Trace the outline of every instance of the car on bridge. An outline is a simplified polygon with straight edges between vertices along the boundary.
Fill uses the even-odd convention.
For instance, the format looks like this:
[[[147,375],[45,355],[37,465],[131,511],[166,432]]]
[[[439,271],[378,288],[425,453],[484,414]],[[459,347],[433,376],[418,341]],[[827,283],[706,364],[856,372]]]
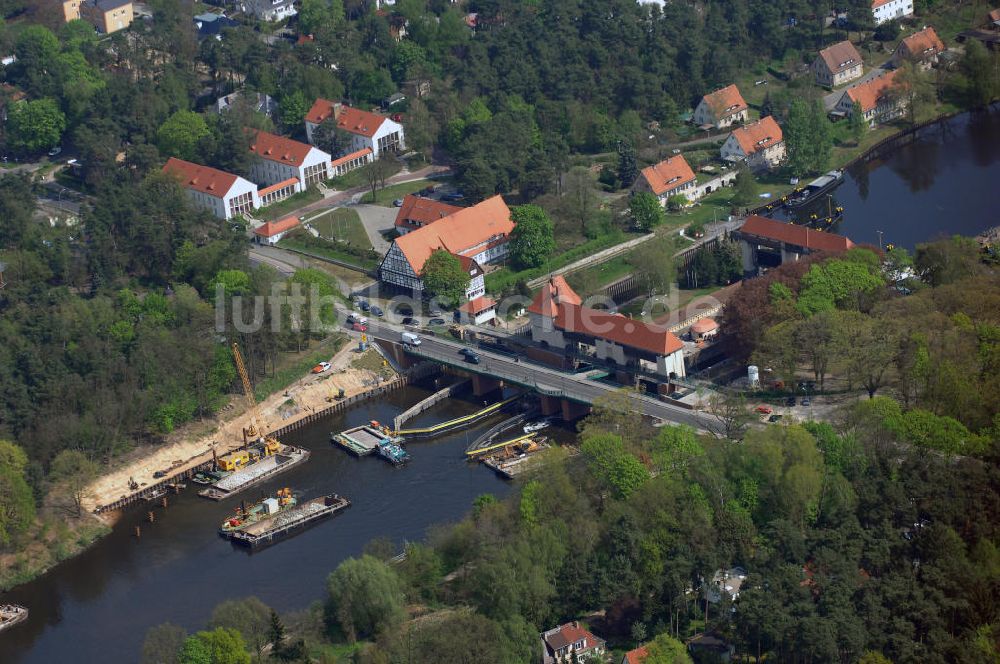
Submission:
[[[481,361],[481,356],[472,349],[468,348],[462,348],[458,353],[463,356],[466,361],[473,364],[479,364]]]

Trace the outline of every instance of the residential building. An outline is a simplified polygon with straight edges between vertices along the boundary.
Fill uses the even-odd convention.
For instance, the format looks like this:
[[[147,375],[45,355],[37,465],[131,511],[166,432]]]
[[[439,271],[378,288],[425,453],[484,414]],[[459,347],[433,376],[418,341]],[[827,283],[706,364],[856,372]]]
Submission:
[[[463,303],[458,309],[459,322],[463,324],[474,325],[482,325],[496,319],[496,309],[497,303],[485,295]]]
[[[996,8],[987,13],[986,19],[984,27],[987,29],[1000,31],[1000,8]]]
[[[219,37],[224,29],[238,26],[238,23],[222,14],[211,12],[206,12],[193,17],[194,24],[198,31],[198,38],[215,37]],[[226,97],[220,98],[219,102],[228,97],[238,97],[240,93],[236,92]]]
[[[913,5],[913,0],[872,0],[872,11],[873,19],[876,25],[892,20],[912,16],[914,12]]]
[[[591,356],[605,363],[618,366],[627,371],[656,374],[663,378],[683,378],[686,374],[683,355],[683,343],[666,327],[631,319],[620,314],[588,308],[582,305],[582,300],[561,276],[555,276],[543,285],[528,309],[532,340],[545,348]]]
[[[840,86],[861,77],[863,73],[863,60],[852,42],[845,40],[831,46],[820,51],[818,56],[812,65],[816,84],[831,88]]]
[[[81,12],[80,10],[81,0],[63,0],[61,3],[65,22],[69,22],[73,20],[77,20],[81,19]]]
[[[251,175],[258,183],[272,185],[296,177],[302,190],[332,177],[330,166],[331,158],[329,154],[311,145],[263,131],[256,131],[249,150],[256,156],[251,166]]]
[[[405,150],[405,139],[403,127],[389,118],[379,114],[353,108],[340,103],[318,98],[304,118],[308,142],[313,143],[313,132],[322,122],[330,118],[334,118],[338,129],[351,135],[351,144],[344,152],[355,152],[367,148],[372,149],[372,159],[378,159],[383,152],[399,152]]]
[[[913,62],[922,69],[928,69],[938,62],[939,56],[945,51],[945,47],[933,27],[926,27],[903,39],[898,46],[892,58],[893,65],[899,67],[906,61]]]
[[[693,115],[693,122],[698,125],[710,125],[720,129],[748,121],[748,106],[735,84],[733,84],[704,96],[699,103]]]
[[[403,204],[399,209],[395,221],[395,229],[401,235],[436,222],[459,211],[463,208],[432,199],[414,195],[408,195],[403,198]]]
[[[290,216],[276,221],[270,221],[266,222],[254,229],[255,241],[261,244],[274,245],[278,243],[283,237],[300,226],[298,218],[294,216]]]
[[[395,238],[378,269],[379,279],[387,285],[410,290],[419,295],[423,292],[422,272],[426,261],[434,251],[442,249],[459,258],[470,279],[465,299],[473,300],[485,294],[485,287],[482,266],[504,259],[508,253],[508,238],[514,226],[509,209],[500,196],[495,196],[471,207],[458,209],[455,213]]]
[[[678,195],[683,195],[692,203],[695,199],[694,190],[696,186],[696,177],[683,155],[675,155],[654,165],[643,169],[634,186],[634,190],[650,192],[657,197],[661,205],[666,205],[669,198]]]
[[[132,0],[84,0],[80,5],[80,10],[85,18],[93,24],[100,33],[109,34],[128,27],[134,19],[134,12]]]
[[[637,648],[626,652],[621,661],[621,664],[642,664],[650,654],[645,646],[641,646]]]
[[[757,121],[735,129],[729,136],[720,150],[722,159],[736,163],[744,163],[754,170],[764,170],[776,167],[785,159],[786,151],[782,130],[772,116],[767,116]]]
[[[259,20],[271,22],[279,21],[293,16],[297,14],[293,4],[293,0],[241,0],[240,4],[242,5],[244,13],[248,13],[253,15]]]
[[[852,116],[855,102],[859,104],[865,120],[873,125],[889,121],[902,115],[906,108],[906,100],[904,95],[896,94],[895,81],[900,70],[896,70],[858,85],[845,91],[835,107],[835,111],[842,113],[846,116]]]
[[[169,158],[161,171],[175,176],[186,190],[190,199],[197,205],[212,212],[219,219],[228,219],[237,215],[246,215],[261,206],[256,184],[238,176],[215,169],[175,158]]]
[[[543,664],[567,664],[582,656],[595,655],[599,656],[605,654],[605,641],[597,637],[574,621],[542,633],[541,638],[543,649]]]
[[[739,596],[742,585],[747,580],[747,572],[743,568],[735,567],[730,569],[722,569],[716,570],[710,582],[703,585],[704,596],[707,601],[714,604],[720,602],[724,597],[734,602]]]
[[[688,650],[697,661],[708,661],[724,663],[732,661],[735,653],[735,647],[716,633],[709,632],[698,634],[685,641]]]

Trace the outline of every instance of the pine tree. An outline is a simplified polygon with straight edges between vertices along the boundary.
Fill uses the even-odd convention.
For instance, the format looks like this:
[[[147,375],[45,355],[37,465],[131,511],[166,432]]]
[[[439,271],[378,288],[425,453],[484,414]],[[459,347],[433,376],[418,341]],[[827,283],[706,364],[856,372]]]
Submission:
[[[285,634],[285,628],[277,612],[272,609],[270,613],[270,618],[269,639],[275,651],[280,650]]]
[[[630,187],[638,177],[639,172],[634,148],[627,142],[621,141],[618,148],[619,154],[618,177],[623,188]]]

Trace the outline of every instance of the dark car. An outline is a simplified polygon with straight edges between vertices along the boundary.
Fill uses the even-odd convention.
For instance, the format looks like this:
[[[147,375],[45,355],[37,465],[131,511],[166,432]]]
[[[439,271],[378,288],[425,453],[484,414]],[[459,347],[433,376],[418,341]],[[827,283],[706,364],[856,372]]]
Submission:
[[[480,356],[474,352],[469,353],[465,354],[465,361],[474,364],[480,364],[481,360]]]
[[[768,422],[769,422],[773,423],[778,422],[782,419],[782,415],[780,414],[773,414],[769,417],[768,418]]]
[[[428,325],[442,325],[446,324],[446,321],[442,318],[433,318],[428,321]]]
[[[460,192],[453,192],[441,196],[441,201],[452,202],[456,202],[464,200],[464,195]]]
[[[414,326],[418,325],[418,321],[412,317],[408,316],[402,319],[402,325],[407,326]]]
[[[473,355],[477,355],[477,354],[473,349],[465,347],[465,348],[460,349],[459,354],[460,354],[467,357]]]
[[[811,402],[810,398],[806,397],[801,400],[801,405],[804,406],[810,406]]]
[[[374,315],[380,318],[384,316],[384,312],[379,306],[373,305],[370,308],[370,312]]]
[[[796,404],[796,398],[794,397],[788,397],[785,402],[786,406],[795,406]]]
[[[368,301],[366,300],[361,300],[357,303],[361,310],[366,312],[370,311],[371,307]]]

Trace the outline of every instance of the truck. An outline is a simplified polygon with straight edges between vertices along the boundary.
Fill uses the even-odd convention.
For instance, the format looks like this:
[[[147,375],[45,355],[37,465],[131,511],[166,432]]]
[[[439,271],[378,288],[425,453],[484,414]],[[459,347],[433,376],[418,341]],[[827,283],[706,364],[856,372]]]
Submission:
[[[410,332],[401,332],[401,339],[403,343],[408,345],[415,346],[419,346],[421,343],[421,339],[417,334]]]

